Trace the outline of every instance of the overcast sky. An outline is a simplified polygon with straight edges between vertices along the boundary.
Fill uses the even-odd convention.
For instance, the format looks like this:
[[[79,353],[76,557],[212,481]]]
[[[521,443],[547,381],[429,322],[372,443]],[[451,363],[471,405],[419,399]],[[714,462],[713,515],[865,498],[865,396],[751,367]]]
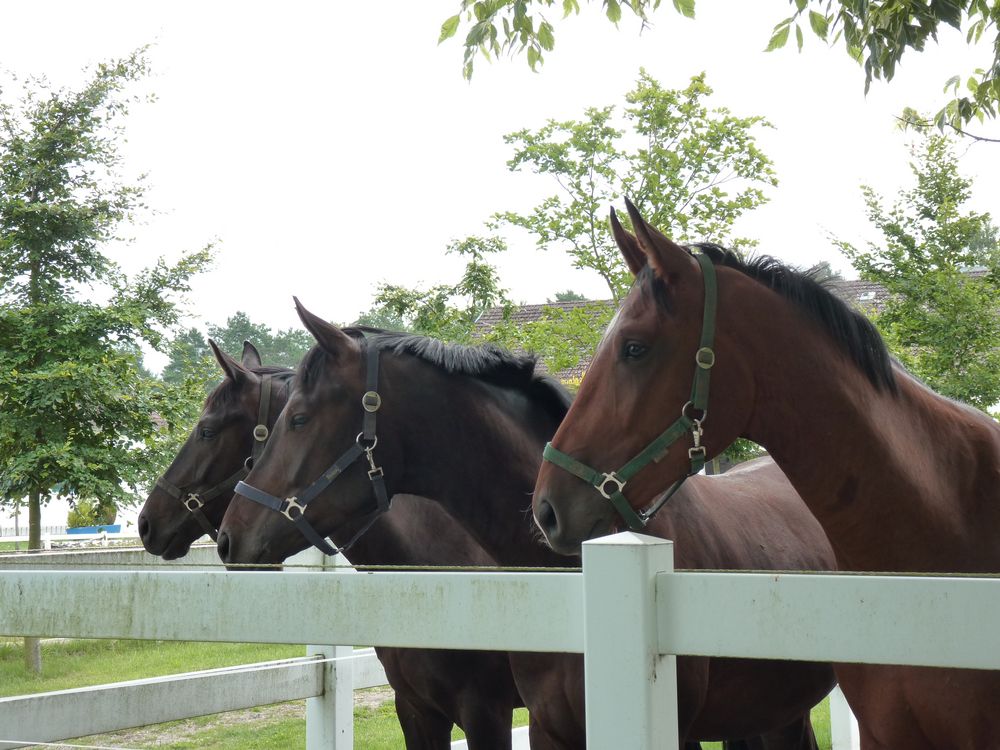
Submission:
[[[127,169],[149,174],[148,202],[158,213],[133,230],[135,243],[111,252],[129,270],[218,241],[214,270],[195,281],[190,324],[221,323],[237,309],[278,329],[299,324],[290,300],[293,294],[324,318],[347,322],[369,306],[376,283],[426,284],[456,280],[462,260],[442,254],[449,240],[483,232],[483,222],[494,210],[527,209],[552,190],[544,177],[508,173],[502,134],[554,118],[578,117],[587,105],[620,104],[642,65],[666,87],[683,87],[692,75],[706,70],[716,103],[739,115],[764,114],[776,127],[758,135],[781,180],[768,205],[741,222],[739,234],[760,239],[760,250],[803,266],[825,259],[846,268],[827,238],[830,231],[858,243],[875,236],[865,221],[859,186],[865,181],[891,196],[908,185],[906,137],[897,131],[893,117],[906,103],[930,110],[940,103],[942,83],[953,73],[966,73],[989,58],[988,48],[970,52],[955,33],[922,55],[910,53],[891,86],[875,84],[866,99],[861,71],[839,47],[831,50],[807,35],[805,52],[763,53],[773,25],[790,11],[785,0],[749,3],[699,0],[696,21],[683,20],[666,2],[645,32],[630,18],[616,32],[594,6],[557,25],[556,49],[539,74],[531,73],[522,59],[478,63],[472,83],[462,80],[459,42],[436,44],[440,22],[458,8],[458,0],[399,0],[379,3],[65,2],[7,3],[0,31],[0,66],[20,74],[45,74],[55,83],[77,85],[81,68],[151,43],[153,74],[143,85],[158,101],[135,108],[127,123]],[[607,296],[599,277],[572,270],[564,253],[540,254],[526,235],[510,234],[512,252],[500,261],[503,282],[517,301],[538,302],[567,287],[595,296]],[[976,180],[974,208],[991,211],[1000,173],[1000,145],[963,146],[962,169]]]

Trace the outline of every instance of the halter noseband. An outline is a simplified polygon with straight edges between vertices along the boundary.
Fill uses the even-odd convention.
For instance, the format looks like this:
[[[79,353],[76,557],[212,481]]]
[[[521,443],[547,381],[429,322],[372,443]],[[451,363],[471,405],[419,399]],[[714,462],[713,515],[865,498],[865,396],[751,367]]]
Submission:
[[[383,469],[375,463],[373,452],[377,444],[376,425],[376,414],[382,404],[378,389],[379,350],[364,338],[360,338],[361,347],[366,350],[366,390],[361,400],[363,411],[362,431],[358,434],[353,445],[349,448],[316,480],[298,495],[282,499],[241,481],[236,484],[235,493],[280,513],[293,522],[307,540],[326,555],[333,556],[350,548],[391,505],[385,483]],[[362,456],[367,459],[369,467],[368,474],[376,500],[376,508],[369,514],[360,530],[342,547],[338,549],[329,544],[305,518],[304,513],[309,503],[330,486],[337,477]]]
[[[154,484],[170,496],[178,500],[194,517],[203,530],[208,534],[213,541],[217,541],[217,530],[204,513],[202,509],[208,502],[227,491],[232,492],[236,484],[248,475],[250,469],[262,451],[269,435],[268,423],[272,385],[272,373],[262,375],[257,422],[252,432],[254,440],[251,455],[246,458],[242,466],[233,474],[204,492],[200,493],[190,492],[185,494],[182,489],[170,483],[161,475]]]
[[[710,372],[715,363],[714,338],[717,295],[715,268],[710,258],[705,253],[696,253],[695,257],[702,268],[705,292],[703,324],[699,348],[695,355],[696,366],[690,400],[681,408],[680,417],[632,459],[617,471],[601,472],[556,449],[550,441],[544,448],[543,459],[575,475],[591,485],[610,502],[632,530],[640,531],[665,504],[689,476],[696,474],[703,468],[706,461],[706,449],[702,444],[703,424],[707,416]],[[646,510],[635,511],[624,496],[623,491],[628,481],[651,462],[658,462],[666,455],[670,447],[688,432],[692,435],[693,446],[688,450],[691,467],[689,473],[676,482]]]

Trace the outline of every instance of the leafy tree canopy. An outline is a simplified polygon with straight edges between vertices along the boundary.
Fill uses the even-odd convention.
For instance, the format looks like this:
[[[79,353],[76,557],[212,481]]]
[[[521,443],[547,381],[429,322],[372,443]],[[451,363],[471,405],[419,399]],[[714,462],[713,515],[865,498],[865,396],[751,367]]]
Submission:
[[[356,323],[419,333],[455,343],[468,343],[472,340],[475,323],[483,312],[496,306],[509,305],[505,290],[500,285],[498,273],[486,257],[506,251],[506,243],[498,237],[471,236],[462,240],[450,242],[446,252],[467,258],[463,274],[456,283],[436,285],[428,288],[414,288],[383,283],[378,287],[372,308],[361,315]]]
[[[971,195],[972,183],[960,174],[950,139],[937,134],[927,136],[912,150],[915,184],[890,205],[870,187],[862,188],[869,218],[882,236],[863,249],[841,239],[836,242],[863,278],[880,283],[889,291],[889,300],[872,316],[894,354],[935,391],[986,410],[1000,402],[1000,246],[997,241],[998,232],[989,215],[962,209]]]
[[[292,368],[296,367],[304,355],[315,342],[311,335],[303,329],[296,327],[275,331],[265,324],[252,322],[246,312],[238,311],[228,318],[224,325],[208,325],[208,334],[223,350],[238,357],[243,348],[243,341],[249,341],[257,348],[265,364]]]
[[[1000,97],[1000,37],[996,28],[1000,17],[1000,3],[995,0],[950,0],[946,2],[898,2],[890,0],[789,0],[792,14],[782,19],[778,10],[773,32],[765,47],[769,51],[784,47],[793,36],[800,51],[806,31],[834,45],[840,42],[847,53],[863,67],[866,92],[873,79],[891,80],[901,59],[907,50],[922,51],[929,40],[934,41],[942,25],[964,30],[969,44],[979,42],[984,36],[992,42],[993,56],[980,69],[951,76],[945,86],[951,97],[932,119],[940,126],[949,125],[961,129],[973,119],[995,118]],[[489,58],[523,53],[533,70],[544,62],[544,56],[555,48],[554,17],[580,13],[580,0],[460,0],[457,13],[443,21],[439,42],[455,36],[461,28],[465,33],[463,74],[471,79],[477,53]],[[659,8],[661,0],[600,0],[606,18],[617,26],[626,9],[646,23],[651,13]],[[673,8],[683,16],[694,18],[695,0],[672,0]]]
[[[98,66],[81,90],[53,90],[44,80],[28,79],[19,103],[0,102],[0,501],[19,504],[27,498],[31,546],[37,546],[40,503],[55,495],[97,499],[103,504],[133,501],[139,486],[148,484],[163,463],[165,436],[191,406],[184,393],[148,376],[141,367],[141,346],[162,347],[165,332],[177,323],[179,295],[188,290],[189,279],[209,263],[209,249],[184,255],[175,265],[161,261],[133,278],[126,277],[102,250],[134,212],[142,207],[142,183],[125,184],[119,179],[121,120],[135,98],[126,89],[148,72],[142,49],[127,58]]]
[[[738,246],[749,241],[731,237],[733,224],[744,213],[767,201],[763,188],[778,184],[770,161],[755,144],[754,131],[769,124],[760,116],[738,117],[722,107],[710,108],[707,101],[713,93],[702,74],[694,77],[685,89],[665,89],[643,70],[634,88],[625,95],[626,106],[619,117],[614,106],[587,108],[581,120],[549,121],[537,130],[525,129],[504,136],[515,151],[507,166],[513,171],[527,170],[544,176],[553,183],[554,193],[526,214],[504,211],[493,216],[496,222],[523,228],[533,235],[540,249],[564,248],[576,267],[596,272],[607,284],[610,296],[619,301],[631,283],[631,276],[616,246],[607,223],[608,208],[627,196],[643,207],[650,221],[680,241],[714,241]]]

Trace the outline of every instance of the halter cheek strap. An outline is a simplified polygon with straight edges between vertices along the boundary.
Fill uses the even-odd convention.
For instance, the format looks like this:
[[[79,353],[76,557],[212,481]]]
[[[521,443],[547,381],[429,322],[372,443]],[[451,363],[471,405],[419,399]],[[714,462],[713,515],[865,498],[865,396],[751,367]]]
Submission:
[[[272,374],[268,373],[262,376],[259,400],[257,423],[252,432],[254,440],[251,453],[240,468],[230,476],[203,492],[186,492],[168,481],[162,476],[157,479],[156,486],[175,499],[179,500],[192,515],[201,528],[213,541],[217,541],[217,530],[204,513],[203,507],[224,492],[232,492],[236,484],[248,475],[250,468],[263,450],[269,435],[268,423],[272,388]]]
[[[695,355],[696,366],[690,400],[682,406],[679,418],[618,471],[601,472],[556,449],[550,441],[544,448],[543,459],[575,475],[592,486],[611,503],[630,529],[637,531],[642,530],[648,522],[666,503],[688,477],[701,471],[706,461],[706,449],[702,444],[703,424],[707,416],[710,372],[715,363],[714,338],[717,297],[717,285],[714,265],[709,257],[697,252],[696,257],[702,269],[705,289],[703,324],[699,348]],[[671,446],[687,433],[691,433],[693,445],[688,451],[690,466],[688,473],[675,483],[647,509],[635,511],[623,494],[627,482],[650,463],[659,462],[668,452]]]
[[[377,444],[376,415],[382,403],[377,389],[378,381],[379,353],[376,347],[368,345],[363,337],[360,344],[366,351],[366,390],[361,400],[363,411],[362,429],[351,446],[316,480],[298,495],[282,499],[240,480],[236,485],[235,493],[280,513],[293,522],[306,539],[325,554],[332,556],[349,549],[391,506],[382,468],[375,463],[374,450]],[[366,457],[369,467],[368,474],[376,501],[376,507],[362,519],[362,526],[346,545],[338,549],[331,545],[305,518],[305,511],[310,502],[323,492],[349,467],[362,456]]]

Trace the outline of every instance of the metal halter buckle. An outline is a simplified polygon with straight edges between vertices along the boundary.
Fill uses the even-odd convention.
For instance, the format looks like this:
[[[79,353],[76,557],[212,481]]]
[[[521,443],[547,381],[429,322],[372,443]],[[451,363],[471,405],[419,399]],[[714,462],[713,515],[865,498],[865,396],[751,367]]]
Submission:
[[[304,515],[305,507],[299,503],[296,497],[290,497],[285,500],[286,507],[280,512],[289,520],[293,522],[298,518]],[[294,518],[291,512],[294,508],[298,513]]]
[[[203,507],[205,503],[201,499],[197,493],[189,493],[187,498],[182,502],[188,511],[193,512]]]
[[[263,442],[267,440],[269,435],[269,430],[267,426],[263,424],[257,424],[253,430],[253,436],[256,441]]]
[[[381,407],[382,401],[380,395],[375,391],[367,391],[362,397],[362,406],[365,411],[372,413],[376,412]]]
[[[702,460],[707,460],[707,455],[705,446],[694,446],[688,450],[689,459],[694,460],[698,455]]]
[[[622,492],[627,482],[622,480],[613,472],[608,473],[604,473],[602,481],[594,487],[606,499],[611,499],[612,492]],[[605,488],[609,482],[615,486],[610,494]]]

